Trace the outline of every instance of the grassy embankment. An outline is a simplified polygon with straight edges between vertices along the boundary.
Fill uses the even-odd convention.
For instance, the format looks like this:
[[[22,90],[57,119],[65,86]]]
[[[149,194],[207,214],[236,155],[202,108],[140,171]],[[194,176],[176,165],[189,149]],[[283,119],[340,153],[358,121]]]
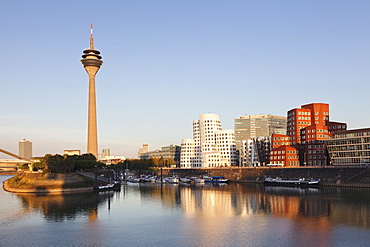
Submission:
[[[39,173],[23,173],[11,178],[4,182],[4,187],[7,191],[16,192],[62,192],[67,191],[72,192],[75,190],[90,190],[95,185],[93,180],[79,175],[74,173],[67,173],[63,174],[57,173],[49,173],[45,174]]]

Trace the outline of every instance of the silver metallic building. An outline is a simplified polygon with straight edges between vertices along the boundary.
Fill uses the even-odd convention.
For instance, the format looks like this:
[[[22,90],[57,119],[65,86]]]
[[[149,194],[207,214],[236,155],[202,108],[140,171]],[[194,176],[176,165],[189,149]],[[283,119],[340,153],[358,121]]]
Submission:
[[[327,148],[333,165],[370,165],[370,128],[366,128],[362,129],[359,129],[343,131],[335,133],[332,138],[327,140]]]

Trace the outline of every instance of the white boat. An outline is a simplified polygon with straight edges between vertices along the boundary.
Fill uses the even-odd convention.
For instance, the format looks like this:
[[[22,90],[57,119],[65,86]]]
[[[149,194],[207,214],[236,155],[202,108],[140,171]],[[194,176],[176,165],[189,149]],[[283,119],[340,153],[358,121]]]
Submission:
[[[149,176],[151,175],[147,176],[144,178],[144,182],[150,182],[154,183],[156,181],[156,177],[154,176]]]
[[[320,179],[316,180],[312,179],[300,178],[281,178],[277,177],[275,178],[268,177],[264,178],[264,184],[267,185],[273,185],[292,186],[312,186],[312,187],[321,185],[320,184]]]
[[[161,180],[161,177],[156,177],[158,178],[154,181],[157,183],[166,183],[166,181],[163,177]]]
[[[204,183],[205,181],[205,179],[197,177],[191,177],[190,179],[194,181],[196,183]]]
[[[133,183],[137,183],[141,181],[141,178],[137,177],[130,176],[127,181]]]
[[[191,183],[194,181],[187,177],[185,178],[181,178],[179,179],[181,183]]]
[[[178,177],[176,176],[172,176],[174,177],[169,177],[167,181],[169,182],[167,183],[176,184],[180,182],[180,181]]]

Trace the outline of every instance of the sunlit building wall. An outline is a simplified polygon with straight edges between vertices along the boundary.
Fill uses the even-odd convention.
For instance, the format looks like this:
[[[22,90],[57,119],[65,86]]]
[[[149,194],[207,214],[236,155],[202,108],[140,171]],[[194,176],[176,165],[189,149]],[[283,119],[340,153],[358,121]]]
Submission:
[[[287,112],[287,135],[273,135],[272,140],[272,148],[270,158],[272,163],[281,161],[283,166],[296,166],[295,158],[295,153],[294,149],[297,150],[298,157],[300,166],[326,166],[329,162],[325,141],[335,132],[346,130],[347,125],[345,123],[331,122],[329,120],[329,104],[323,103],[312,103],[310,104],[302,105],[301,108],[296,108],[292,109]],[[284,147],[280,147],[284,145],[288,146],[288,142],[290,148]],[[283,158],[283,151],[285,156]]]
[[[149,150],[149,145],[147,144],[143,144],[141,148],[139,150],[138,154],[138,158],[140,158],[142,154],[147,153]]]
[[[256,147],[255,148],[254,141],[251,139],[247,140],[242,140],[240,149],[239,154],[240,160],[239,164],[241,167],[258,166],[258,159]]]
[[[235,135],[233,130],[224,130],[216,132],[216,147],[217,149],[220,153],[220,165],[223,166],[236,165],[237,163],[237,158],[235,140]]]
[[[183,168],[211,167],[229,166],[232,165],[237,164],[237,159],[235,145],[235,138],[233,130],[222,130],[221,122],[217,114],[208,113],[200,115],[198,120],[193,121],[193,139],[183,139],[180,161],[180,167]]]
[[[247,140],[242,140],[242,144],[240,149],[239,152],[239,165],[243,167],[249,167],[264,166],[268,164],[269,164],[270,158],[271,142],[271,138],[268,136],[264,137],[260,137]]]
[[[81,151],[79,150],[64,150],[64,155],[68,155],[71,156],[76,155],[80,155],[81,153]]]
[[[192,139],[183,139],[181,145],[180,165],[181,168],[191,168],[198,167],[198,162],[196,162],[195,157],[195,141]]]
[[[175,167],[179,167],[180,163],[180,153],[181,147],[180,145],[176,145],[170,144],[172,145],[161,147],[161,149],[159,150],[149,151],[144,153],[140,153],[140,159],[144,159],[159,158],[157,159],[163,158],[164,160],[164,162],[169,162],[169,160],[173,160],[174,164]]]

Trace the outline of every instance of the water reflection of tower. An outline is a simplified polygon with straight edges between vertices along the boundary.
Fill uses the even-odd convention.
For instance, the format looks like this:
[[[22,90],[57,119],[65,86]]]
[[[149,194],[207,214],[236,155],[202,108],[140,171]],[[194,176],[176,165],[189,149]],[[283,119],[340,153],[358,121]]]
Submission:
[[[97,125],[96,102],[96,96],[95,81],[95,77],[101,66],[103,62],[100,55],[100,51],[94,49],[94,45],[92,29],[92,25],[90,25],[91,34],[90,35],[90,45],[89,49],[84,50],[81,61],[89,77],[89,85],[88,108],[88,126],[87,149],[87,153],[91,153],[98,159],[98,150],[97,129]]]

